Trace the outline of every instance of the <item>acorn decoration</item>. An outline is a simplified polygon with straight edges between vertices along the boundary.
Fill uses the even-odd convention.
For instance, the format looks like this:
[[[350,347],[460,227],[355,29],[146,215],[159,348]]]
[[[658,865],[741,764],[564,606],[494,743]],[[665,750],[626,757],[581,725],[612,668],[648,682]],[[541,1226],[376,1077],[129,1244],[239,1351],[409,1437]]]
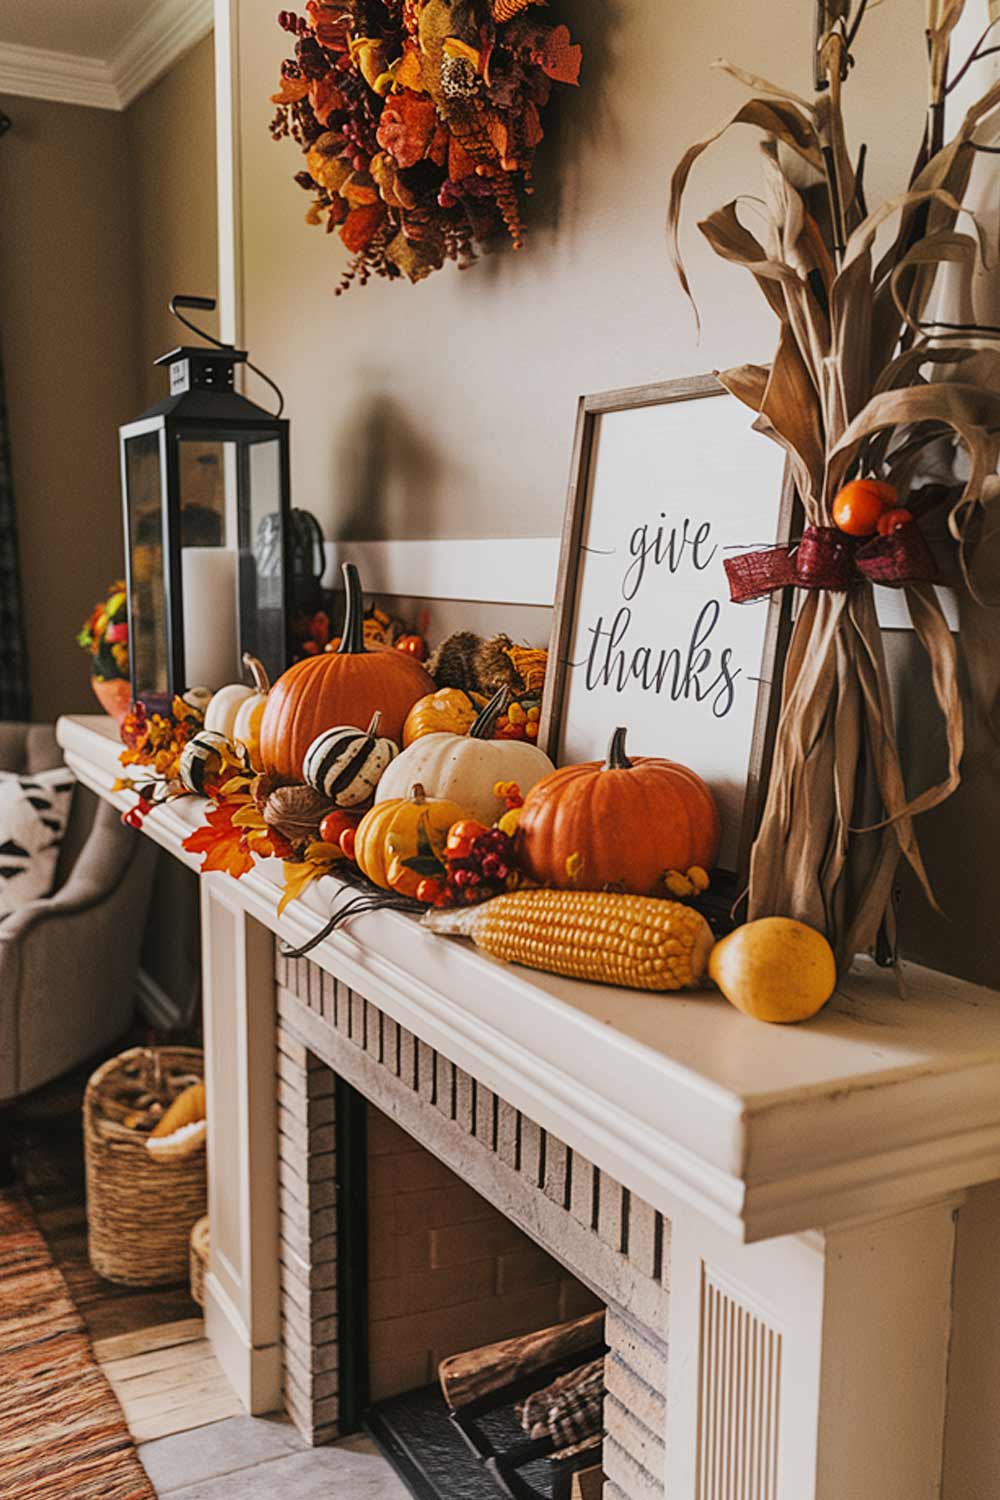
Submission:
[[[311,786],[283,786],[271,792],[264,805],[263,816],[266,825],[285,838],[297,850],[319,836],[319,826],[324,817],[333,810],[332,802]]]
[[[376,710],[366,731],[357,727],[341,725],[322,732],[307,749],[303,764],[304,781],[339,808],[359,807],[370,801],[381,778],[388,766],[399,753],[399,747],[392,739],[378,735],[382,714]]]
[[[456,688],[468,693],[480,691],[476,666],[476,655],[482,643],[482,637],[470,631],[458,631],[446,638],[435,650],[425,664],[437,688],[448,687]]]
[[[489,698],[501,687],[507,687],[513,699],[541,697],[549,653],[542,648],[518,646],[503,632],[485,639],[472,632],[460,631],[452,634],[434,652],[426,665],[438,688],[453,687],[467,692],[478,692]]]

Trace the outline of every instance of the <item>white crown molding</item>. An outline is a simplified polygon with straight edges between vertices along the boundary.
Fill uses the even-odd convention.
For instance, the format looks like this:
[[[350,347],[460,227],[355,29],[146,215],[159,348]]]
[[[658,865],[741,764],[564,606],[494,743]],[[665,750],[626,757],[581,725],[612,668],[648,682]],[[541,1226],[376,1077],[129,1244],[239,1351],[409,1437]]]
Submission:
[[[108,63],[103,60],[38,48],[0,42],[0,93],[118,111],[123,106]]]
[[[157,7],[128,34],[109,60],[0,42],[0,93],[118,111],[123,110],[150,87],[213,29],[213,0],[158,0]]]
[[[183,56],[212,30],[214,17],[213,0],[159,0],[154,10],[130,32],[109,60],[110,72],[119,97],[118,107],[124,109],[151,86]]]

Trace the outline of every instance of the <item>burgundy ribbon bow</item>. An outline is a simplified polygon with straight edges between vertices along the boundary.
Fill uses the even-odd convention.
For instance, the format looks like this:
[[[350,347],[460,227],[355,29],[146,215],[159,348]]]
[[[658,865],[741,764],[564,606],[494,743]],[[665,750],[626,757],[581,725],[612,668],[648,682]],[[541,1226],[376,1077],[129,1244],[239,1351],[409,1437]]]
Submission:
[[[786,587],[843,591],[862,581],[893,587],[922,582],[940,582],[939,572],[918,524],[912,521],[903,523],[887,535],[875,537],[859,546],[848,535],[833,527],[806,526],[799,544],[751,552],[724,560],[733,603],[744,603]]]

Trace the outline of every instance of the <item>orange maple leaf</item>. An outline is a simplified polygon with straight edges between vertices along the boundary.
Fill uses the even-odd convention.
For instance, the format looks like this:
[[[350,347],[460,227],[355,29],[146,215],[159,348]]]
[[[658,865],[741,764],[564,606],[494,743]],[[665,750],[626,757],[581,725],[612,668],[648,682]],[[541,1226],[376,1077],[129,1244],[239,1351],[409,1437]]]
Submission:
[[[367,248],[375,234],[383,223],[386,211],[384,203],[378,202],[373,204],[360,206],[351,210],[340,229],[340,237],[348,250],[356,254]]]
[[[292,104],[304,98],[309,91],[309,84],[307,79],[292,79],[282,76],[279,91],[271,96],[271,102],[277,104]]]
[[[243,802],[224,802],[207,812],[207,825],[197,829],[183,841],[183,848],[188,852],[205,855],[200,872],[221,871],[239,879],[253,868],[254,858],[244,845],[244,829],[233,826],[233,819]]]

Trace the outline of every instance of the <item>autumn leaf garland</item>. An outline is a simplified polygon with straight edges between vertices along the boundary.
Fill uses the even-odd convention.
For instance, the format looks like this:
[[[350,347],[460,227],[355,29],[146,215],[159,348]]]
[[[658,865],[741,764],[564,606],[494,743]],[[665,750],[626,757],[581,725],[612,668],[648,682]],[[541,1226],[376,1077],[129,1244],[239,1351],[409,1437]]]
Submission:
[[[540,23],[534,0],[309,0],[305,17],[283,10],[278,22],[295,40],[295,57],[285,60],[271,129],[274,139],[294,138],[306,157],[296,181],[314,196],[306,221],[337,233],[354,258],[337,291],[375,275],[419,281],[451,260],[464,267],[476,259],[476,246],[505,231],[516,248],[523,242],[521,195],[528,190],[536,149],[543,137],[541,117],[554,83],[577,84],[583,55],[565,26]]]

